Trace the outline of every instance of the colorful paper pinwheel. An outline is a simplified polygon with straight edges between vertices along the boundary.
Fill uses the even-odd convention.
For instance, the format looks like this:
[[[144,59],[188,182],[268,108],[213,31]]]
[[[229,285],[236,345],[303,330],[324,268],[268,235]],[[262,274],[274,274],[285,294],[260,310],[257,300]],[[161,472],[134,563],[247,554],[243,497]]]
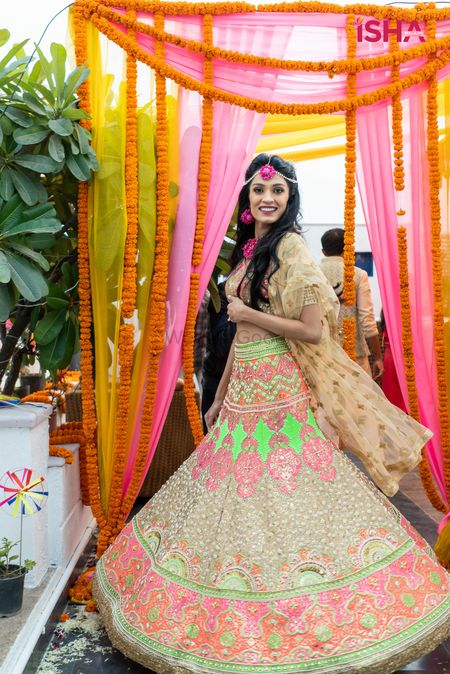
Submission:
[[[5,508],[7,513],[15,517],[18,515],[25,516],[30,516],[41,510],[46,501],[48,494],[44,478],[31,470],[27,468],[20,468],[13,471],[7,471],[0,479],[0,487],[3,491],[3,497],[0,501],[0,508]]]

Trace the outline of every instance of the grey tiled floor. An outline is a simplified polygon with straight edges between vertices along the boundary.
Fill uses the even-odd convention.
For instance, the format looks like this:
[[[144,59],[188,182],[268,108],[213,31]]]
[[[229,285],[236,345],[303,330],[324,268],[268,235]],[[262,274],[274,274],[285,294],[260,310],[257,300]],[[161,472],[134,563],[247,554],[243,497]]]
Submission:
[[[129,672],[136,674],[143,674],[149,671],[124,657],[121,653],[112,648],[106,634],[102,628],[97,614],[88,618],[83,626],[83,613],[80,609],[70,606],[65,609],[75,618],[67,624],[81,625],[80,629],[66,630],[63,624],[56,629],[46,655],[40,663],[36,652],[34,660],[26,670],[26,674],[125,674]],[[402,491],[392,500],[397,507],[417,529],[430,544],[434,544],[436,537],[436,526],[439,516],[429,504],[417,474],[413,473],[402,481]],[[450,674],[450,639],[440,646],[431,654],[399,670],[398,674]]]

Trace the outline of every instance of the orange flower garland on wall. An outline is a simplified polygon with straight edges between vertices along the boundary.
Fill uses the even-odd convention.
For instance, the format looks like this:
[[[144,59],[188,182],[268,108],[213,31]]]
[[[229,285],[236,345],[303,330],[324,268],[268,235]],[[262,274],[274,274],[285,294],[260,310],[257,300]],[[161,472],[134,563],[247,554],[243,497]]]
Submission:
[[[213,100],[204,98],[202,104],[202,136],[199,157],[198,194],[197,217],[193,248],[192,265],[195,270],[202,262],[202,249],[205,231],[207,204],[209,189],[213,123]],[[199,271],[192,271],[189,299],[183,346],[183,360],[185,384],[185,395],[188,414],[196,445],[200,442],[203,436],[203,431],[196,402],[193,379],[194,373],[194,351],[195,325],[200,278]],[[213,20],[211,15],[203,15],[203,38],[206,44],[212,44],[213,34]],[[205,58],[204,65],[204,81],[210,85],[213,81],[212,60]]]
[[[356,146],[356,108],[346,111],[345,181],[344,220],[344,305],[349,306],[356,306],[356,297],[354,277],[354,263],[355,253],[354,249],[355,237],[355,207],[356,203],[355,196]],[[356,359],[356,320],[353,316],[343,318],[343,347],[349,356],[354,360]],[[347,18],[347,50],[349,58],[355,58],[357,45],[355,23],[356,17],[351,14]],[[347,74],[347,93],[350,98],[356,95],[356,74]]]
[[[93,352],[91,340],[92,317],[91,308],[91,294],[89,270],[88,216],[88,184],[82,181],[79,185],[78,200],[78,256],[80,311],[79,313],[80,325],[81,368],[83,381],[82,407],[83,411],[83,426],[86,442],[86,459],[87,489],[89,497],[89,502],[100,529],[106,527],[106,520],[100,499],[100,494],[96,437],[96,414],[94,393]],[[73,9],[73,19],[77,65],[87,64],[87,26],[82,7],[76,4]],[[89,79],[79,87],[78,92],[81,107],[88,113],[90,109]],[[90,131],[90,122],[86,120],[82,122]]]

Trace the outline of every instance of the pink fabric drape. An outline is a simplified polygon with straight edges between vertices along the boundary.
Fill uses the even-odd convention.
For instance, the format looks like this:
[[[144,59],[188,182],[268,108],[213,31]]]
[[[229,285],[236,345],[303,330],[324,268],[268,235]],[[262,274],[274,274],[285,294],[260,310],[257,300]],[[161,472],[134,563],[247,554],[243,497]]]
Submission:
[[[170,255],[166,318],[166,345],[159,362],[157,394],[153,417],[153,426],[146,468],[150,465],[167,415],[177,378],[181,368],[182,340],[189,296],[192,251],[196,221],[197,180],[201,130],[201,99],[196,93],[179,89],[180,187],[177,218]],[[231,218],[246,166],[251,160],[265,120],[265,115],[215,101],[210,186],[200,279],[199,304],[206,289]],[[230,49],[238,39],[255,53],[263,55],[267,49],[281,59],[292,29],[289,25],[266,27],[260,31],[244,25],[234,31],[218,25],[215,37],[219,46]],[[129,454],[123,490],[127,489],[131,480],[139,438],[139,430],[143,399]],[[273,99],[277,76],[269,73],[258,90],[269,100]],[[198,17],[190,17],[190,29],[200,31],[201,24]],[[200,78],[203,70],[202,60],[199,56],[196,61]],[[148,38],[144,36],[138,39],[142,47],[148,45]],[[239,77],[245,77],[245,70]]]
[[[426,122],[423,109],[423,94],[420,88],[414,88],[405,98],[404,126],[416,142],[405,144],[405,190],[401,197],[401,205],[406,215],[396,216],[399,207],[394,191],[391,167],[391,130],[387,103],[359,110],[357,116],[359,150],[358,181],[373,254],[375,259],[383,306],[394,359],[404,400],[408,401],[402,348],[397,241],[397,229],[400,224],[406,226],[408,239],[408,257],[412,329],[414,337],[414,356],[421,422],[433,431],[434,436],[427,446],[427,452],[433,474],[441,493],[445,498],[438,412],[436,367],[433,340],[433,307],[429,210],[427,205],[428,191],[426,148]]]
[[[435,360],[432,344],[432,299],[428,231],[429,220],[422,86],[403,94],[405,105],[405,140],[410,139],[410,151],[405,157],[407,188],[400,198],[407,214],[401,222],[408,227],[412,318],[420,409],[423,421],[436,434],[428,450],[433,474],[441,491],[445,495],[437,413]],[[358,175],[393,352],[402,390],[406,394],[399,325],[400,310],[397,250],[398,198],[393,189],[388,100],[358,111],[359,160]],[[182,189],[170,262],[169,276],[167,345],[160,362],[158,392],[148,465],[162,428],[180,363],[181,338],[186,312],[193,234],[196,198],[196,176],[201,128],[199,107],[200,99],[193,93],[180,95],[180,117],[185,125],[181,138]],[[346,16],[329,14],[274,13],[254,12],[248,14],[213,16],[213,44],[225,49],[293,60],[331,60],[345,58],[347,53]],[[235,204],[245,166],[251,157],[263,122],[263,116],[215,102],[214,141],[210,189],[199,298],[200,302]],[[285,103],[312,103],[346,98],[346,76],[282,70],[213,59],[214,84],[224,91],[257,99]],[[178,46],[166,44],[166,62],[176,70],[199,82],[203,79],[203,56]],[[201,40],[201,16],[175,16],[166,18],[166,32]],[[370,92],[391,81],[390,68],[359,72],[357,79],[358,94]],[[358,42],[357,56],[363,57],[389,53],[389,42]],[[426,64],[426,58],[408,60],[400,66],[401,78],[413,73]],[[138,32],[137,41],[144,50],[154,53],[154,38]],[[437,37],[450,36],[450,21],[437,21]],[[133,468],[136,445],[135,437],[128,467],[127,485]],[[151,25],[154,17],[141,11],[137,19]],[[406,50],[420,43],[417,37],[400,45]],[[437,73],[440,78],[447,77],[450,70],[449,63]]]

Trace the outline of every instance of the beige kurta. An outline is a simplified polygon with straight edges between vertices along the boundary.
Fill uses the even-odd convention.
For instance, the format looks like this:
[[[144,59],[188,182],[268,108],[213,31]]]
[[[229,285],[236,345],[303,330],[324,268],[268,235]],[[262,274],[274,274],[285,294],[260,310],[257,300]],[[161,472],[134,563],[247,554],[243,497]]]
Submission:
[[[323,328],[322,338],[318,346],[298,341],[288,340],[289,345],[311,389],[317,420],[323,431],[334,439],[338,436],[345,447],[361,459],[376,484],[389,496],[393,496],[399,488],[399,480],[419,463],[421,456],[421,448],[432,435],[431,431],[421,425],[389,402],[378,385],[355,363],[347,355],[338,344],[338,319],[339,303],[333,289],[316,263],[301,236],[293,232],[283,237],[277,248],[280,266],[270,280],[268,289],[271,311],[276,315],[293,319],[301,317],[305,288],[315,293],[321,309]]]

